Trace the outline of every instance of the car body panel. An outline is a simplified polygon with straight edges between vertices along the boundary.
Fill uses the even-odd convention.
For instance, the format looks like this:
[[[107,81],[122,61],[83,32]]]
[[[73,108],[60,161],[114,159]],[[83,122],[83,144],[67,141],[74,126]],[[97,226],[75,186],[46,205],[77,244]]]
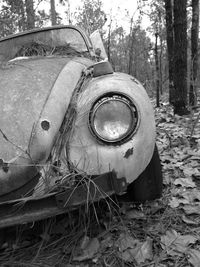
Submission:
[[[0,94],[0,110],[2,115],[0,119],[1,130],[0,139],[1,150],[0,155],[1,160],[7,164],[7,169],[3,168],[0,169],[0,196],[14,190],[30,180],[38,172],[37,167],[46,161],[49,155],[57,134],[61,125],[73,92],[80,77],[83,69],[92,64],[90,60],[79,58],[65,58],[52,58],[25,60],[21,60],[13,62],[7,67],[10,69],[1,69],[2,77],[0,84],[1,89]],[[41,127],[44,121],[47,123],[49,128]]]
[[[113,73],[115,74],[104,75],[100,77],[92,79],[87,85],[87,86],[79,96],[77,103],[77,109],[78,115],[75,124],[75,129],[69,144],[68,153],[71,164],[81,171],[83,171],[89,174],[98,175],[109,171],[113,169],[115,170],[118,178],[125,177],[128,183],[133,182],[145,168],[148,164],[153,154],[155,143],[155,130],[154,115],[152,106],[145,90],[141,84],[131,76],[121,73]],[[128,141],[122,144],[114,145],[109,145],[99,142],[91,133],[88,127],[88,115],[92,105],[97,98],[102,95],[110,92],[114,92],[123,93],[129,96],[139,111],[139,121],[136,131]]]
[[[0,121],[1,129],[8,138],[11,141],[25,151],[28,147],[29,141],[34,124],[38,121],[39,117],[50,94],[53,86],[61,70],[70,59],[52,59],[54,58],[42,59],[43,58],[35,60],[33,59],[21,60],[11,63],[4,69],[0,69],[1,80],[0,81],[0,110],[1,116]],[[17,156],[23,151],[16,149],[15,145],[9,144],[1,135],[0,140],[1,151],[0,149],[0,156],[3,160],[8,161]]]

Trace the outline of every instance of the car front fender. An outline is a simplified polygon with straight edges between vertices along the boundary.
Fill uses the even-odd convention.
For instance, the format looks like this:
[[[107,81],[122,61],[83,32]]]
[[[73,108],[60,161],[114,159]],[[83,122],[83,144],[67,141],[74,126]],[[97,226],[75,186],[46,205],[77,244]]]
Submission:
[[[68,149],[69,153],[69,158],[73,166],[78,169],[92,175],[99,175],[113,169],[117,172],[117,177],[125,177],[128,183],[133,182],[147,166],[153,154],[155,143],[155,125],[153,108],[146,92],[142,85],[135,79],[131,76],[121,73],[115,73],[113,74],[105,75],[92,79],[78,99],[77,108],[78,115],[75,123],[73,135]],[[111,93],[114,92],[121,94],[125,94],[131,98],[137,109],[138,113],[138,126],[134,134],[125,142],[121,144],[113,144],[109,145],[103,142],[99,142],[91,132],[88,127],[89,121],[89,114],[92,106],[96,99],[107,93]]]

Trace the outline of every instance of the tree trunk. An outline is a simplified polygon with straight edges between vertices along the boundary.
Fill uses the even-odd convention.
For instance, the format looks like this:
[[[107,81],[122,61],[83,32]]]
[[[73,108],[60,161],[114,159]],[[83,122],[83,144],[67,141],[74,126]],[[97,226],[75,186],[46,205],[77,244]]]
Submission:
[[[19,31],[25,31],[26,29],[26,21],[25,10],[23,0],[19,0],[21,1],[17,1],[18,9],[17,7],[18,13],[18,17],[19,17],[18,21]],[[13,4],[16,5],[16,3]]]
[[[108,38],[107,51],[108,57],[108,61],[111,62],[110,50],[111,40],[111,32],[112,18],[109,25]]]
[[[156,106],[159,107],[160,105],[160,90],[159,86],[160,88],[159,73],[159,67],[158,52],[158,34],[156,31],[155,36],[155,47],[154,51],[155,53],[155,57],[156,73]]]
[[[159,62],[159,74],[160,86],[159,84],[160,89],[160,93],[162,96],[163,92],[163,43],[162,34],[160,34],[160,47]]]
[[[191,37],[191,69],[190,82],[189,101],[190,105],[194,106],[195,104],[196,106],[197,98],[197,84],[198,64],[198,48],[199,28],[199,0],[192,0],[192,18]]]
[[[33,0],[25,0],[26,13],[27,17],[27,29],[31,29],[35,28],[35,16],[34,9]]]
[[[162,23],[161,12],[162,11],[158,10],[158,23],[157,27],[158,35],[160,43],[160,47],[159,60],[159,85],[160,95],[164,94],[163,93],[163,42],[162,29],[162,25],[161,27]]]
[[[55,0],[51,0],[50,2],[51,6],[51,20],[52,26],[57,24],[56,12],[55,7]]]
[[[71,17],[71,11],[70,4],[69,0],[67,0],[68,8],[68,22],[70,26],[72,24]]]
[[[169,82],[169,103],[172,104],[173,104],[175,98],[174,79],[173,75],[174,71],[174,40],[173,21],[173,9],[172,0],[165,0],[166,21],[167,42],[168,60],[168,64]]]
[[[129,53],[128,69],[128,74],[132,75],[134,73],[132,73],[133,57],[133,52],[134,38],[133,23],[133,18],[131,18],[130,32],[129,37],[129,49],[128,47]]]
[[[174,113],[179,115],[183,115],[188,113],[187,106],[187,13],[186,8],[187,0],[175,0],[174,3],[174,42],[174,71],[175,69],[174,78],[174,85],[176,94],[175,95],[175,101],[173,101],[174,111]]]

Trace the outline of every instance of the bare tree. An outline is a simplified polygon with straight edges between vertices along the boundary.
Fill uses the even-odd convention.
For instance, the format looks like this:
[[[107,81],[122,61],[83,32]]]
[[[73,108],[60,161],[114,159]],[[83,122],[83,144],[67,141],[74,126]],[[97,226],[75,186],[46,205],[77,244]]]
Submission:
[[[134,38],[133,23],[133,16],[131,19],[130,29],[129,42],[129,54],[128,69],[128,74],[133,74],[132,72],[133,58],[133,54],[134,42]]]
[[[35,26],[35,16],[34,7],[33,0],[25,0],[25,4],[27,19],[27,29],[33,29]]]
[[[56,25],[57,23],[56,11],[55,6],[55,0],[51,0],[50,2],[51,12],[51,21],[52,25]]]
[[[174,70],[173,71],[174,65],[174,61],[173,63],[174,57],[174,40],[173,21],[173,9],[172,0],[165,0],[166,21],[166,25],[167,41],[167,45],[168,63],[169,81],[169,101],[172,105],[175,98],[174,84],[174,80],[173,76]]]
[[[175,97],[173,105],[174,105],[174,113],[176,114],[183,115],[188,113],[186,106],[187,106],[187,12],[186,10],[187,0],[175,0],[174,3],[174,77]]]
[[[156,74],[156,104],[158,108],[160,106],[159,101],[160,103],[160,84],[159,73],[160,75],[159,70],[159,66],[158,51],[158,33],[156,30],[155,37],[155,46],[154,50],[155,54],[155,58]]]
[[[166,19],[167,37],[168,56],[169,70],[169,99],[170,103],[174,105],[174,113],[176,114],[183,115],[188,113],[187,106],[187,9],[186,11],[187,0],[165,0]]]
[[[108,61],[111,61],[111,54],[110,56],[111,52],[110,54],[111,39],[111,30],[112,22],[112,18],[110,15],[110,22],[108,28],[108,34],[107,49]]]
[[[191,38],[191,71],[190,84],[189,99],[190,105],[194,106],[195,104],[196,106],[197,98],[197,84],[198,64],[198,49],[199,29],[199,0],[192,0],[192,19]]]

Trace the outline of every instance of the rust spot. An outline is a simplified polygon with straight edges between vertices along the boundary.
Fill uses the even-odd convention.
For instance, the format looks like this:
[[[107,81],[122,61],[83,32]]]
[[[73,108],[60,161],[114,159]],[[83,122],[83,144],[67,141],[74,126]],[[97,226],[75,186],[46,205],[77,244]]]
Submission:
[[[0,167],[2,167],[4,162],[1,158],[0,161]]]
[[[43,130],[48,131],[50,127],[50,123],[46,120],[44,120],[41,122],[41,126]]]
[[[133,77],[131,77],[131,79],[134,83],[139,84],[139,82]]]
[[[9,169],[9,167],[8,163],[4,162],[3,159],[0,159],[0,169],[1,167],[3,171],[7,173]]]
[[[124,156],[124,158],[129,158],[133,153],[133,147],[131,148],[129,148],[126,152]]]

